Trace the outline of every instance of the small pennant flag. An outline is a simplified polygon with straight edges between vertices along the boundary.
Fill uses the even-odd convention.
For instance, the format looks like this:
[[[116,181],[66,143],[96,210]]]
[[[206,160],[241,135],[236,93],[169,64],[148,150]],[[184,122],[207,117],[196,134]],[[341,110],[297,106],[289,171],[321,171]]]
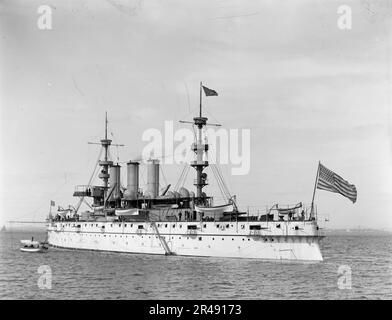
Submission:
[[[51,200],[50,204],[51,206],[55,206],[55,201]]]
[[[317,188],[323,190],[338,193],[350,199],[354,204],[357,199],[357,191],[355,185],[349,184],[348,182],[338,175],[324,166],[320,162],[319,167],[319,175],[317,184]]]
[[[202,86],[203,89],[206,96],[218,96],[218,94],[215,90],[207,88],[208,87]]]

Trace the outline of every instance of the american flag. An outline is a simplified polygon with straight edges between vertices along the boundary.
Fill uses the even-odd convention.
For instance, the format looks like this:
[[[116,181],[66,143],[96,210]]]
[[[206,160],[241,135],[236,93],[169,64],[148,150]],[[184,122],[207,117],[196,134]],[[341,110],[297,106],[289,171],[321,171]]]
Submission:
[[[319,189],[328,191],[338,193],[350,199],[355,204],[357,197],[357,191],[355,185],[349,184],[348,182],[338,175],[324,166],[320,162],[319,167],[319,174],[318,178],[317,187]]]

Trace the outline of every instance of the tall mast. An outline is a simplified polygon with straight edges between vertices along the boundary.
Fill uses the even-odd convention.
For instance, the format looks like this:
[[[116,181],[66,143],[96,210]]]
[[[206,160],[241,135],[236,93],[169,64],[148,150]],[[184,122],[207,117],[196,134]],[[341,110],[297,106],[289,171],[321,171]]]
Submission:
[[[199,116],[201,119],[202,115],[202,82],[200,82],[200,109]]]
[[[191,161],[190,165],[196,169],[197,177],[194,183],[196,187],[197,191],[197,196],[196,200],[198,204],[204,204],[206,199],[203,195],[202,189],[208,184],[207,179],[207,174],[202,171],[209,166],[209,162],[206,160],[204,160],[204,154],[208,152],[209,147],[208,143],[204,143],[202,138],[203,134],[203,127],[208,125],[211,126],[220,126],[220,124],[207,124],[208,118],[202,116],[202,93],[203,89],[208,90],[209,94],[206,93],[206,95],[217,95],[217,93],[213,90],[203,87],[202,82],[200,82],[200,101],[199,116],[193,118],[193,122],[185,121],[180,120],[181,123],[189,123],[195,125],[197,128],[197,134],[195,137],[195,141],[192,145],[191,149],[195,152],[195,156],[196,160]]]
[[[107,111],[105,111],[105,139],[107,139],[107,123],[108,125],[107,116]]]
[[[197,126],[197,135],[195,143],[192,144],[192,149],[195,153],[196,157],[196,160],[191,162],[191,166],[195,168],[197,175],[196,180],[194,184],[197,189],[197,197],[199,203],[203,202],[202,195],[202,191],[203,187],[207,185],[206,174],[203,174],[203,170],[209,165],[207,160],[204,160],[204,153],[208,151],[208,144],[202,142],[202,133],[203,127],[207,125],[208,118],[202,116],[202,82],[200,82],[200,104],[199,117],[194,117],[194,125]]]
[[[107,192],[108,190],[109,170],[109,166],[110,166],[114,163],[111,161],[109,161],[108,156],[109,147],[110,147],[112,140],[108,139],[107,136],[107,127],[108,123],[107,118],[107,110],[105,113],[105,138],[100,141],[102,146],[103,147],[105,151],[104,160],[99,161],[99,164],[102,168],[100,175],[99,173],[99,178],[103,180],[103,185],[105,189],[104,194],[106,199]]]
[[[111,166],[113,166],[113,162],[109,160],[109,148],[110,146],[114,146],[118,147],[121,146],[125,146],[122,144],[112,144],[112,140],[108,138],[108,126],[107,111],[105,111],[105,132],[104,139],[100,140],[100,142],[99,143],[95,142],[88,142],[88,144],[92,144],[101,145],[104,150],[104,156],[103,160],[99,160],[98,164],[102,167],[102,168],[98,176],[103,181],[104,193],[104,203],[106,203],[109,186],[109,177],[110,179],[109,168]],[[91,180],[89,183],[90,184]]]

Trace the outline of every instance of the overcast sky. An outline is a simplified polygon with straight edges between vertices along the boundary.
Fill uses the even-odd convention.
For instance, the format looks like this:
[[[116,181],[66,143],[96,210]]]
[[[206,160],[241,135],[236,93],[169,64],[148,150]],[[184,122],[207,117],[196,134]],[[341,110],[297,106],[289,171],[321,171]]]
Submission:
[[[236,194],[240,206],[260,206],[261,210],[277,202],[284,204],[311,201],[318,160],[356,186],[359,200],[354,204],[342,196],[320,190],[315,194],[319,212],[331,221],[326,225],[333,228],[367,227],[392,229],[391,87],[391,6],[385,1],[244,1],[232,0],[164,1],[120,0],[92,1],[2,1],[1,5],[0,29],[1,177],[1,225],[7,220],[41,220],[48,214],[50,199],[63,206],[77,203],[72,194],[75,185],[87,183],[99,151],[96,145],[87,145],[87,141],[97,141],[103,136],[104,112],[108,109],[110,129],[116,142],[127,144],[118,152],[122,162],[139,157],[145,144],[141,138],[145,129],[152,128],[162,129],[166,120],[173,120],[180,129],[179,120],[190,120],[198,107],[199,81],[220,93],[218,97],[210,97],[206,103],[206,115],[214,122],[218,121],[226,128],[251,128],[251,170],[247,176],[230,176],[230,165],[222,168],[231,193]],[[337,26],[337,7],[343,3],[352,7],[352,30],[340,30]],[[53,8],[52,30],[39,30],[37,9],[44,3]],[[164,167],[166,180],[175,185],[182,170],[182,166],[168,165]],[[191,170],[187,187],[192,189],[191,182],[194,174]],[[214,182],[205,191],[216,192]]]

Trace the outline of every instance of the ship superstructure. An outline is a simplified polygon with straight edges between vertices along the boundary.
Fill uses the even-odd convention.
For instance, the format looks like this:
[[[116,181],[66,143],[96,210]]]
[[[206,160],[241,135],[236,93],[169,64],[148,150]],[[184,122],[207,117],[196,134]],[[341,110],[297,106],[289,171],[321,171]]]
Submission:
[[[277,204],[267,209],[264,214],[252,214],[238,209],[235,197],[228,196],[226,204],[214,206],[213,197],[207,196],[203,189],[208,183],[207,175],[203,170],[209,166],[207,156],[209,145],[203,139],[203,129],[208,123],[208,119],[202,115],[202,85],[200,83],[200,108],[198,116],[191,122],[197,129],[195,140],[191,147],[196,159],[189,164],[197,171],[194,183],[196,193],[183,187],[171,190],[171,184],[160,189],[160,162],[156,159],[147,160],[147,189],[141,190],[139,183],[139,173],[140,161],[132,160],[126,163],[127,179],[126,189],[122,187],[120,179],[122,167],[109,159],[109,149],[113,144],[107,136],[107,115],[105,119],[105,137],[99,142],[105,155],[96,163],[100,170],[98,176],[102,181],[102,185],[92,185],[90,180],[87,185],[75,187],[74,196],[80,198],[77,206],[51,214],[48,227],[48,241],[53,247],[135,253],[195,256],[203,256],[289,260],[299,260],[322,261],[319,243],[322,235],[317,223],[314,205],[306,209],[301,203],[295,206],[281,207]],[[79,213],[82,203],[86,203],[91,209]]]

